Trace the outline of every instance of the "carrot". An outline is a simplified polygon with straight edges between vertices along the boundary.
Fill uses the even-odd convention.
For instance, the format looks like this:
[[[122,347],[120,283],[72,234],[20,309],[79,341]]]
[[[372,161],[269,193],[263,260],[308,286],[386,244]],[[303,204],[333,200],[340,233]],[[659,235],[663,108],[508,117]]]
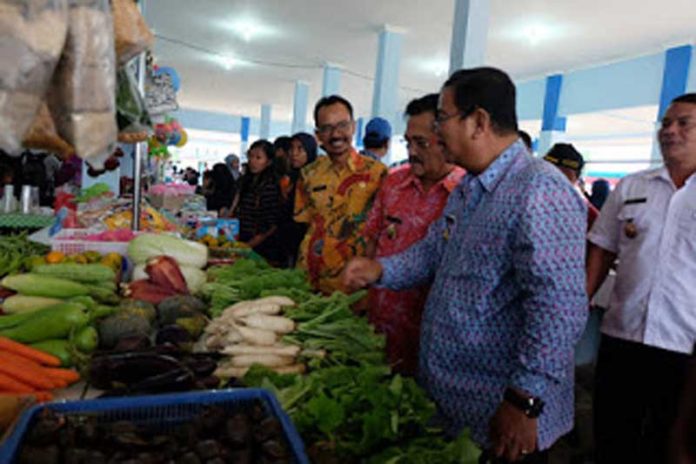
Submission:
[[[68,384],[72,384],[79,381],[80,377],[79,373],[75,370],[71,369],[53,368],[43,368],[43,370],[47,375],[53,379],[62,380]]]
[[[12,353],[32,360],[40,364],[55,367],[62,365],[60,359],[54,356],[44,352],[14,341],[8,338],[0,336],[0,350]]]
[[[53,396],[51,392],[49,391],[38,391],[32,394],[35,397],[36,401],[41,403],[53,401]]]
[[[4,393],[31,393],[35,391],[34,388],[12,377],[2,373],[0,373],[0,391]]]
[[[29,385],[37,390],[49,390],[53,388],[53,383],[51,379],[46,377],[46,373],[43,372],[43,368],[34,362],[7,352],[0,352],[0,372]]]

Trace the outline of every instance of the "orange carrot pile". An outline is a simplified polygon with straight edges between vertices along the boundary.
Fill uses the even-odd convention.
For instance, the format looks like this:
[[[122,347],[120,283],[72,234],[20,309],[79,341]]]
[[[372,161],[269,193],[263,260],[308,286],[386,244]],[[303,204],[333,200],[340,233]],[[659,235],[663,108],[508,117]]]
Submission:
[[[0,394],[31,394],[40,402],[50,401],[52,397],[50,390],[65,387],[79,380],[79,375],[76,370],[59,368],[60,360],[56,357],[4,337],[0,337]]]

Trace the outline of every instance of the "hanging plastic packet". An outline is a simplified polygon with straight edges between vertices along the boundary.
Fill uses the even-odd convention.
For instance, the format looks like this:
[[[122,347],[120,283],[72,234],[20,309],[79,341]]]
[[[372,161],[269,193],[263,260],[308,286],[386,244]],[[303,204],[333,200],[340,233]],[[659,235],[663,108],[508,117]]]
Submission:
[[[154,41],[154,37],[138,8],[133,0],[112,0],[112,8],[114,24],[116,55],[118,64],[122,66],[139,54],[152,47]]]
[[[26,148],[46,150],[59,156],[65,159],[74,152],[74,148],[62,139],[57,133],[54,121],[45,103],[42,103],[38,112],[30,129],[25,136],[22,144]]]
[[[114,150],[117,134],[115,107],[115,85],[116,75],[113,27],[109,0],[68,0],[68,31],[64,50],[55,72],[47,97],[48,104],[60,136],[73,146],[77,155],[89,163],[93,168],[102,169],[105,161]]]
[[[127,143],[141,142],[147,140],[149,128],[151,122],[142,97],[137,87],[133,65],[122,67],[118,72],[117,77],[117,121],[119,129],[119,141]]]
[[[44,96],[65,43],[67,26],[67,0],[3,0],[0,4],[0,55],[2,62],[0,69],[0,149],[16,156],[20,155],[22,139],[30,128]]]

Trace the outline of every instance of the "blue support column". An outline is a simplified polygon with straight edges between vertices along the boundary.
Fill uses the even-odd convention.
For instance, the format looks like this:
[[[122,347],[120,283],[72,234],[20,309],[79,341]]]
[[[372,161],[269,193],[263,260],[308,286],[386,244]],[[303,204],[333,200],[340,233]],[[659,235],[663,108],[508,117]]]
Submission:
[[[377,60],[372,105],[372,117],[379,116],[391,121],[392,117],[397,110],[398,98],[398,88],[399,74],[402,40],[402,34],[386,27],[379,35],[378,55]]]
[[[372,108],[372,117],[380,116],[388,120],[394,126],[395,122],[394,117],[398,110],[398,100],[399,78],[401,51],[403,34],[394,29],[386,26],[381,33],[380,31],[377,63],[377,67],[374,84]],[[388,153],[383,160],[388,165],[390,161],[391,153]]]
[[[455,4],[450,55],[449,75],[458,69],[482,66],[485,61],[487,39],[490,14],[490,0],[455,0]]]
[[[264,139],[269,139],[270,135],[271,117],[271,104],[261,104],[261,113],[259,129],[259,138]]]
[[[364,126],[365,122],[363,117],[358,117],[356,123],[356,130],[355,134],[356,139],[355,142],[355,146],[362,150],[363,146],[363,138]]]
[[[560,138],[559,135],[565,132],[566,126],[566,117],[559,117],[559,103],[562,89],[563,79],[563,75],[558,74],[547,77],[546,82],[545,96],[542,123],[542,128],[538,143],[537,152],[537,156],[544,156],[554,143]]]
[[[306,119],[308,104],[308,100],[309,88],[307,82],[296,81],[295,84],[292,126],[292,134],[306,130]]]
[[[666,49],[661,92],[660,93],[660,101],[657,118],[656,131],[659,127],[659,123],[664,115],[673,99],[685,93],[689,84],[690,71],[692,67],[692,58],[694,54],[694,48],[692,44]],[[653,166],[662,164],[662,158],[656,136],[653,141],[653,147],[651,161]]]
[[[341,70],[335,65],[328,63],[324,65],[323,73],[323,77],[322,96],[326,96],[338,94],[340,93],[340,86]]]
[[[241,119],[240,130],[241,144],[240,151],[240,155],[246,157],[246,154],[248,146],[250,131],[250,125],[251,121],[250,117],[243,116]]]

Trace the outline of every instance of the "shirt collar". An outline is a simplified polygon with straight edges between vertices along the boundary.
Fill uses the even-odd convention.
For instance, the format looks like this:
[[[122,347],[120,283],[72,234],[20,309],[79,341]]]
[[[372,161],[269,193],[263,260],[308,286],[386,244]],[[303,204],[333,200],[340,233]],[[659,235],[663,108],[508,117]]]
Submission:
[[[501,181],[517,157],[528,154],[526,147],[522,141],[519,139],[505,149],[485,170],[476,177],[486,191],[490,192],[494,190]]]
[[[657,179],[660,178],[671,182],[670,176],[666,166],[662,166],[657,168],[651,169],[643,173],[643,177],[649,180]]]
[[[459,183],[456,173],[457,169],[453,168],[444,178],[440,180],[433,186],[434,188],[441,187],[445,189],[449,194],[456,188]],[[423,183],[419,178],[411,173],[410,168],[407,168],[405,178],[397,186],[397,188],[402,189],[406,188],[412,185],[416,186],[419,190],[423,191]]]
[[[346,167],[352,173],[354,173],[360,169],[362,169],[365,163],[365,159],[352,147],[348,157]],[[333,161],[327,156],[329,162],[328,166],[330,170],[339,171]]]

